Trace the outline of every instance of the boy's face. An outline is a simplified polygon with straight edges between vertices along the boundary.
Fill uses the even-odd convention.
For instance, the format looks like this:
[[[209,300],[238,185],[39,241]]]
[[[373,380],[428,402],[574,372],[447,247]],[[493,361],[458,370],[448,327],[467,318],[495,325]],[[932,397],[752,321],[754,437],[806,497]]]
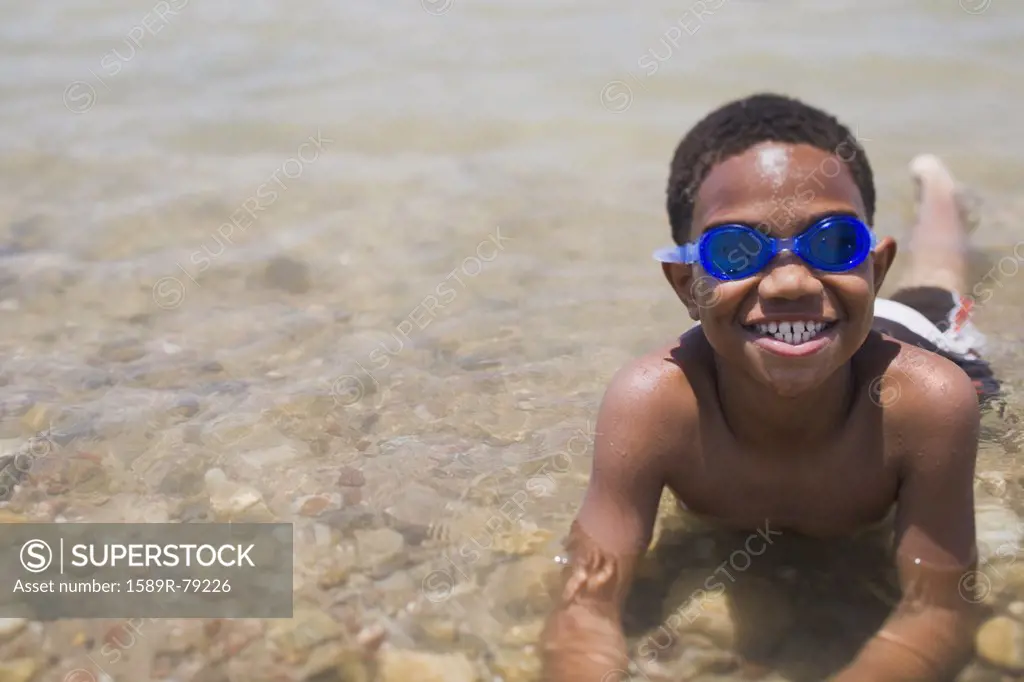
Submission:
[[[832,273],[815,270],[794,253],[783,252],[759,272],[746,279],[720,282],[704,272],[700,265],[664,264],[665,274],[694,319],[700,321],[710,345],[725,362],[785,396],[798,395],[822,383],[853,356],[865,340],[873,323],[873,301],[896,251],[892,238],[883,238],[862,265],[848,272]],[[756,227],[771,237],[794,237],[825,216],[837,214],[854,215],[866,223],[867,217],[860,193],[845,164],[834,155],[807,145],[763,143],[716,165],[699,187],[694,206],[691,240],[697,240],[706,229],[725,223],[738,223]],[[763,323],[808,322],[826,326],[810,342],[794,345],[766,342]]]

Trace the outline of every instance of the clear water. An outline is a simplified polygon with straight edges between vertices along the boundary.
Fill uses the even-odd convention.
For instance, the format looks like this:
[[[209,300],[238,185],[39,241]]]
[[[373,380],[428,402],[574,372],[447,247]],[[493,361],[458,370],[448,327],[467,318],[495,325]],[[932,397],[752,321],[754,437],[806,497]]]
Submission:
[[[1020,385],[1024,280],[1013,252],[1024,167],[1020,83],[1024,74],[1024,6],[997,0],[942,0],[842,2],[723,0],[704,4],[431,0],[392,3],[165,1],[0,2],[0,167],[7,189],[0,197],[1,439],[11,453],[51,423],[78,436],[41,461],[8,504],[8,513],[46,520],[204,520],[210,503],[203,476],[211,467],[258,491],[275,518],[296,523],[296,604],[344,611],[360,624],[383,624],[396,647],[464,652],[488,679],[508,672],[497,660],[534,660],[513,626],[535,627],[544,603],[523,598],[533,555],[550,562],[581,498],[588,471],[586,440],[606,381],[624,361],[679,333],[690,323],[648,254],[670,238],[663,203],[668,164],[678,139],[705,112],[729,99],[765,89],[790,93],[834,111],[857,132],[871,158],[879,191],[878,229],[899,239],[912,212],[908,160],[921,151],[937,152],[984,199],[978,268],[992,294],[976,319],[991,339],[991,360],[1011,388]],[[1021,405],[1011,397],[1005,413],[989,415],[979,468],[979,505],[997,542],[1019,496],[1015,422]],[[44,664],[40,680],[63,680],[69,670],[91,665],[85,640],[100,641],[112,621],[46,624],[25,647]],[[352,546],[355,528],[398,528],[406,542],[397,571],[353,562],[349,581],[321,589],[325,548]],[[116,663],[98,661],[116,681],[155,678],[158,635]],[[161,673],[173,679],[223,679],[198,649]],[[791,662],[812,651],[808,633],[797,632],[788,647]],[[800,679],[798,663],[780,668],[783,678]],[[202,628],[203,623],[179,622],[155,627]]]

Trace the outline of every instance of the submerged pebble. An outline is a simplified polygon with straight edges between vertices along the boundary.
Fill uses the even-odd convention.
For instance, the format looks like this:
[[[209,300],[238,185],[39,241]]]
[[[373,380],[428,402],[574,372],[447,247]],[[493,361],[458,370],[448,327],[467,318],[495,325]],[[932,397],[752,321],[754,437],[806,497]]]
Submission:
[[[337,508],[340,501],[340,495],[333,496],[319,495],[311,495],[298,499],[294,505],[299,515],[307,517],[315,517],[319,516],[330,508]]]
[[[463,682],[479,682],[480,678],[473,665],[465,655],[459,653],[441,654],[385,647],[381,651],[378,672],[378,682]]]
[[[534,682],[539,678],[541,671],[541,664],[539,656],[530,648],[520,649],[503,649],[496,650],[494,657],[493,670],[506,682]],[[609,682],[615,679],[610,678]]]
[[[445,645],[449,645],[453,643],[458,639],[459,633],[459,628],[458,624],[449,618],[441,617],[428,617],[421,618],[417,625],[419,629],[427,638],[433,642]]]
[[[273,621],[266,633],[266,640],[269,648],[282,660],[292,663],[301,663],[306,661],[310,653],[318,646],[327,642],[341,639],[345,633],[341,625],[321,609],[300,607],[295,610],[291,619]]]
[[[360,563],[363,568],[370,571],[375,575],[382,576],[392,571],[403,562],[403,551],[405,547],[404,537],[396,531],[386,528],[369,530],[356,530],[355,535],[356,545]]]
[[[28,625],[28,620],[21,618],[0,618],[0,642],[8,640],[19,634]]]
[[[33,680],[39,668],[38,664],[35,660],[28,658],[19,658],[11,660],[0,662],[0,682],[29,682]]]
[[[503,644],[509,647],[523,647],[536,645],[539,641],[545,624],[545,619],[541,618],[521,624],[516,624],[508,628],[505,632],[502,638]]]
[[[385,509],[385,513],[398,530],[409,533],[412,537],[427,537],[431,526],[438,518],[443,518],[447,502],[435,490],[421,484],[413,483],[402,489],[401,494]]]
[[[307,292],[311,287],[311,280],[309,268],[305,263],[286,256],[278,256],[268,262],[263,272],[263,283],[268,287],[283,290],[292,294],[299,294]]]
[[[222,470],[214,468],[207,471],[204,480],[209,495],[211,511],[218,520],[224,522],[256,522],[273,520],[273,515],[267,507],[260,492],[249,486],[230,481]]]
[[[124,339],[106,343],[101,346],[97,354],[98,359],[108,362],[119,363],[129,363],[139,359],[145,356],[146,352],[145,348],[142,343],[134,339]]]
[[[976,637],[976,650],[979,656],[986,662],[1001,668],[1015,672],[1024,672],[1024,624],[1014,619],[1004,616],[998,616],[987,621],[978,631]]]
[[[349,487],[359,487],[365,485],[366,481],[365,475],[356,468],[349,466],[343,466],[339,472],[338,478],[336,482],[338,486]]]

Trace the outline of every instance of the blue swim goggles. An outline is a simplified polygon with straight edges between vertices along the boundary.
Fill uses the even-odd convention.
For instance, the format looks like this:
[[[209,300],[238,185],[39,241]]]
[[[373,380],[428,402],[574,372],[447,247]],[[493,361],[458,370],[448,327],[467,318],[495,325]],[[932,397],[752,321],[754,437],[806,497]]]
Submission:
[[[859,266],[876,245],[876,237],[869,227],[855,217],[842,215],[827,217],[817,222],[796,237],[782,239],[765,236],[761,231],[744,224],[730,224],[718,226],[707,231],[697,241],[678,246],[660,248],[652,255],[659,262],[693,264],[699,262],[707,273],[720,280],[734,280],[747,278],[761,271],[782,251],[792,251],[814,269],[832,273],[849,271]]]

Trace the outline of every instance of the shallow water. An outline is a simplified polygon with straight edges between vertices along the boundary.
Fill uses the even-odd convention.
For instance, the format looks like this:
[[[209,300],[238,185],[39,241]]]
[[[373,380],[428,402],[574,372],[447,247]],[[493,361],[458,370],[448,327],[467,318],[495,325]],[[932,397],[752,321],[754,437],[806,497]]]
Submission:
[[[0,2],[0,168],[8,188],[0,204],[1,439],[12,455],[51,426],[59,434],[6,505],[9,516],[46,520],[209,520],[222,510],[205,478],[212,467],[260,493],[269,516],[296,524],[296,608],[306,629],[330,628],[310,613],[325,612],[348,629],[286,656],[280,622],[154,622],[118,659],[97,653],[119,621],[31,625],[0,653],[39,662],[38,680],[63,680],[74,669],[119,680],[305,679],[364,628],[384,627],[391,647],[463,653],[482,678],[529,679],[532,638],[547,603],[537,584],[548,573],[586,483],[591,425],[605,383],[622,362],[676,335],[689,323],[648,254],[670,238],[662,204],[668,164],[677,140],[704,112],[726,100],[758,90],[786,91],[837,112],[865,145],[877,176],[880,231],[900,237],[912,211],[907,161],[922,150],[937,152],[982,198],[977,322],[989,335],[991,360],[1012,391],[1024,377],[1016,347],[1024,306],[1013,211],[1023,206],[1019,83],[1024,72],[1024,8],[1004,0],[835,2],[726,0],[693,5],[425,0],[395,4],[231,2]],[[1022,499],[1016,455],[1021,407],[1011,394],[1007,410],[989,415],[979,466],[979,522],[987,551],[1016,544],[1006,532]],[[711,651],[705,674],[735,675]],[[788,646],[797,660],[812,648],[799,632]],[[445,659],[447,679],[462,680],[453,659]],[[402,536],[365,534],[388,527]],[[1018,583],[996,576],[1000,591]],[[988,679],[980,667],[964,679]]]

